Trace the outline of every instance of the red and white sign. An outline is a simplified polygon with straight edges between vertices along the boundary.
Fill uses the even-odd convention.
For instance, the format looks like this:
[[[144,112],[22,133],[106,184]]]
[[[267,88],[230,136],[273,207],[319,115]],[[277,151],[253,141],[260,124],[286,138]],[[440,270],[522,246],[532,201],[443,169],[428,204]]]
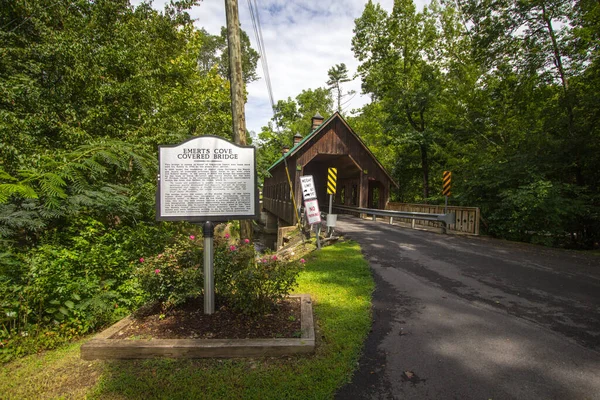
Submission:
[[[321,222],[321,218],[319,206],[317,198],[312,200],[305,201],[305,210],[307,218],[308,224],[313,225],[311,224],[316,224]]]

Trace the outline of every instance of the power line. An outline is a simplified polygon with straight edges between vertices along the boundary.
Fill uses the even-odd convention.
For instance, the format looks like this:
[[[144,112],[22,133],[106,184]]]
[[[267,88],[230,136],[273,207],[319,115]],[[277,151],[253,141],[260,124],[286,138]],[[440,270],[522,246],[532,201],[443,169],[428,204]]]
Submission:
[[[249,8],[254,31],[258,46],[261,63],[270,100],[274,119],[278,135],[281,136],[280,126],[275,109],[275,105],[266,54],[258,10],[258,7],[255,0],[253,5],[252,0],[247,0]],[[295,196],[289,170],[287,159],[285,154],[283,154],[283,159],[290,192],[290,197],[293,204],[299,230],[302,231],[300,215],[299,214],[299,208],[296,203]],[[282,145],[281,141],[277,140],[281,146]]]
[[[262,29],[256,0],[247,0],[249,9],[254,32],[256,38],[258,50],[260,56],[263,73],[268,92],[271,105],[277,128],[279,126],[275,111],[275,104],[271,80],[269,70],[267,56],[262,33]]]

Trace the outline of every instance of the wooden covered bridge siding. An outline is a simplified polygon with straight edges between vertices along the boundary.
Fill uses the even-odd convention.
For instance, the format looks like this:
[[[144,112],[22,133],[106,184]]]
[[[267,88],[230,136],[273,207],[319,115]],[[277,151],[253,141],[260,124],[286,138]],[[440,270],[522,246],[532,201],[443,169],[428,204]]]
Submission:
[[[338,169],[337,188],[334,203],[354,206],[385,209],[390,197],[390,185],[395,184],[387,173],[362,141],[339,114],[335,114],[315,129],[304,139],[290,150],[285,157],[287,161],[295,196],[296,203],[299,207],[303,201],[300,185],[300,176],[313,175],[319,203],[324,206],[328,204],[329,198],[326,191],[327,169],[333,167]],[[295,224],[295,215],[288,185],[284,162],[281,160],[269,169],[271,177],[265,179],[263,191],[263,208],[289,224]]]

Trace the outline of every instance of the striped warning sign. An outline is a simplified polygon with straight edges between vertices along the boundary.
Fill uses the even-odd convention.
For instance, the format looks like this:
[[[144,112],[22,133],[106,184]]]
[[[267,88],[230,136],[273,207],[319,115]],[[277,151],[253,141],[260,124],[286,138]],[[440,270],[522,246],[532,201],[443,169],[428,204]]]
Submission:
[[[443,174],[443,190],[442,192],[444,196],[451,196],[451,181],[452,173],[449,171],[444,171]]]
[[[328,170],[327,189],[327,194],[335,194],[336,192],[337,172],[337,168],[333,168],[331,166]]]

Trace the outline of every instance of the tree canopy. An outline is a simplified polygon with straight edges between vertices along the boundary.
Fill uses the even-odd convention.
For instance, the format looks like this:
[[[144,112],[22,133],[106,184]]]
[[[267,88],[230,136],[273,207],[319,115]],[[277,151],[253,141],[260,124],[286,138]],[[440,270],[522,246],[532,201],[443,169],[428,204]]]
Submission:
[[[232,139],[230,97],[223,37],[211,35],[195,26],[185,10],[199,1],[172,1],[161,13],[145,2],[134,8],[127,0],[37,0],[4,2],[0,10],[0,323],[0,339],[26,337],[16,333],[61,329],[78,334],[103,324],[143,301],[143,295],[135,284],[133,262],[144,255],[158,254],[176,228],[173,224],[154,222],[158,144],[178,143],[195,135],[210,134]],[[256,79],[255,69],[258,56],[243,34],[245,66],[247,82]]]
[[[363,91],[374,98],[353,121],[365,130],[364,139],[373,146],[401,185],[397,198],[406,201],[440,201],[439,190],[431,191],[430,181],[439,189],[443,169],[454,171],[453,203],[480,207],[489,233],[507,238],[553,244],[597,245],[600,230],[599,210],[598,103],[598,41],[597,26],[598,4],[586,1],[574,2],[548,1],[535,2],[468,0],[433,2],[418,12],[412,0],[395,0],[391,14],[370,0],[356,22],[352,46],[358,61]],[[416,178],[417,170],[421,175],[421,183]]]

